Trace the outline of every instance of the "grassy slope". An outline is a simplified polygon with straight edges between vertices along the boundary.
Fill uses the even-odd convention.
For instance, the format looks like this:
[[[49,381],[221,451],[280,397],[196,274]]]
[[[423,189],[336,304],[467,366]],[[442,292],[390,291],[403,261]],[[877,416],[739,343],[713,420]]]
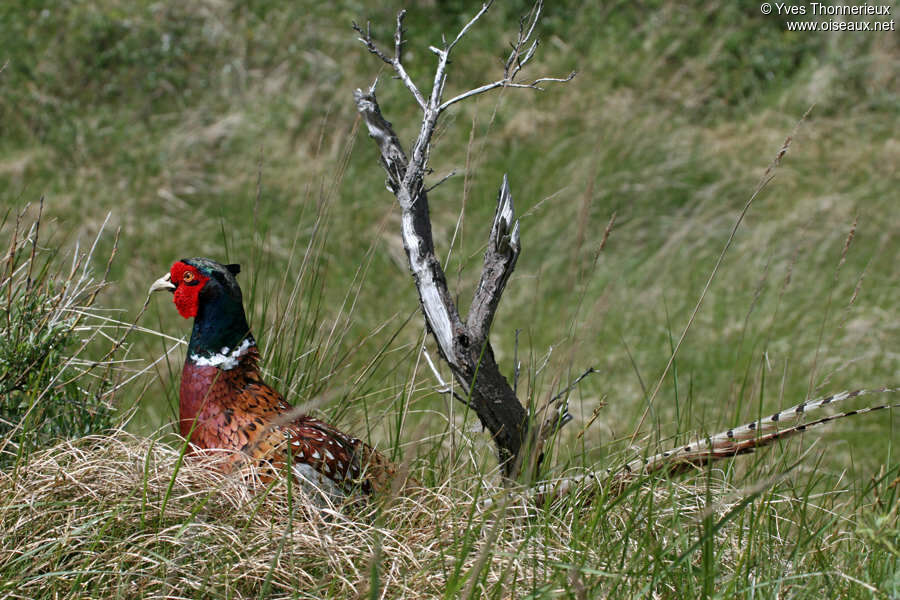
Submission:
[[[900,157],[896,136],[898,44],[895,34],[788,34],[778,18],[761,16],[755,3],[680,5],[675,3],[613,4],[601,10],[563,2],[549,8],[534,74],[580,73],[574,83],[542,92],[508,91],[461,106],[444,122],[432,159],[436,175],[469,165],[467,176],[454,178],[431,194],[436,238],[446,254],[464,198],[465,218],[447,270],[457,281],[462,307],[476,276],[499,176],[508,171],[522,224],[524,250],[495,325],[494,343],[503,364],[512,367],[514,329],[522,329],[519,353],[538,366],[551,345],[550,367],[528,375],[529,397],[540,399],[592,364],[603,373],[582,383],[573,399],[573,437],[604,395],[609,405],[579,443],[563,440],[576,462],[601,460],[613,441],[630,434],[644,406],[642,384],[653,388],[740,210],[765,168],[810,105],[816,106],[798,130],[778,176],[751,208],[657,399],[648,431],[663,437],[690,430],[711,431],[824,391],[893,383],[897,369],[894,318],[898,219],[894,218]],[[417,318],[399,329],[416,305],[397,235],[398,218],[367,138],[356,130],[350,90],[368,84],[381,65],[362,51],[347,25],[370,18],[383,40],[393,13],[347,3],[286,7],[265,3],[134,3],[110,0],[57,7],[3,5],[2,45],[10,62],[0,77],[0,172],[3,203],[17,207],[44,194],[61,230],[81,239],[95,232],[108,211],[123,233],[111,291],[99,302],[136,314],[147,286],[177,257],[202,254],[244,263],[245,284],[272,373],[296,402],[319,398],[322,410],[356,432],[372,426],[375,440],[396,440],[398,407],[412,411],[398,437],[409,442],[444,430],[444,401],[431,395],[402,393],[416,362],[408,346],[422,335]],[[854,495],[842,512],[870,503],[861,486],[889,459],[896,418],[885,415],[834,426],[822,438],[829,451],[817,471],[799,479],[833,490],[842,470],[850,468]],[[495,77],[507,30],[525,5],[508,3],[494,9],[461,48],[450,78],[454,90]],[[408,65],[415,79],[425,82],[433,60],[424,47],[460,25],[467,11],[452,2],[410,7]],[[171,419],[171,378],[165,370],[143,399],[132,428],[147,433]],[[415,113],[404,91],[383,73],[379,97],[388,116],[408,139],[415,129]],[[166,302],[157,299],[143,323],[169,333],[187,331]],[[309,243],[301,305],[287,303],[292,282],[280,285],[284,272],[296,273]],[[163,346],[157,338],[136,336],[131,356],[157,356]],[[600,234],[614,210],[618,223],[603,254],[593,261]],[[357,378],[378,348],[393,348],[367,377]],[[797,444],[787,453],[773,453],[767,474],[799,452]],[[483,438],[458,431],[477,459]],[[839,269],[846,238],[858,218],[856,235]],[[876,563],[889,571],[897,556],[885,551]],[[568,541],[596,545],[595,534],[581,534]],[[136,387],[119,397],[123,407],[135,401]],[[410,448],[435,456],[427,442]],[[344,337],[328,335],[334,319]],[[299,361],[294,358],[311,347],[319,350]],[[338,371],[334,361],[354,348]],[[324,385],[316,374],[334,374]]]

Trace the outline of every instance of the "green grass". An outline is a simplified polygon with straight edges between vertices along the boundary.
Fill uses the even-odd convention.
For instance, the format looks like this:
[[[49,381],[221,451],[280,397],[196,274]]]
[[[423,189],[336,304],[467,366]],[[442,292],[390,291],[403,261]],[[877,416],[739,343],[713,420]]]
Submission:
[[[107,282],[92,272],[93,247],[75,255],[67,268],[59,268],[59,256],[53,251],[37,249],[53,239],[44,229],[42,238],[40,214],[33,223],[22,223],[20,216],[8,213],[1,223],[11,236],[1,267],[0,292],[4,305],[0,328],[0,468],[16,470],[26,463],[31,452],[51,444],[61,437],[75,437],[111,427],[115,420],[116,366],[120,362],[106,343],[103,311],[93,306],[96,296]],[[85,356],[95,348],[106,346],[102,360],[85,361]]]
[[[0,591],[24,597],[178,594],[213,597],[363,597],[386,586],[388,597],[712,597],[893,597],[900,593],[895,413],[862,417],[682,481],[643,481],[621,496],[529,513],[523,505],[483,512],[476,499],[497,492],[492,447],[462,408],[433,392],[434,379],[418,352],[423,326],[399,237],[399,212],[384,185],[374,146],[358,126],[350,92],[380,75],[379,102],[406,141],[418,130],[417,113],[407,93],[355,39],[349,22],[371,20],[377,39],[389,41],[395,8],[373,9],[356,3],[102,2],[4,4],[0,16],[0,203],[14,213],[45,195],[45,227],[62,256],[47,258],[62,273],[76,242],[89,245],[110,213],[96,255],[109,255],[116,227],[122,231],[107,285],[94,304],[126,325],[141,311],[149,284],[185,255],[242,263],[240,277],[269,380],[288,397],[407,461],[428,492],[331,519],[292,503],[285,485],[271,489],[272,503],[187,463],[173,476],[177,442],[156,433],[174,422],[182,347],[188,328],[164,298],[155,298],[121,351],[119,382],[151,367],[114,394],[130,433],[65,442],[0,475]],[[545,466],[552,476],[570,467],[618,465],[640,447],[710,433],[823,393],[896,383],[897,197],[900,48],[895,33],[793,34],[755,3],[659,3],[558,3],[548,6],[532,76],[580,72],[573,82],[541,92],[509,90],[458,106],[443,120],[432,156],[433,180],[455,168],[464,171],[431,193],[435,238],[461,308],[471,298],[501,176],[507,171],[522,226],[523,251],[495,321],[492,339],[501,367],[512,374],[514,352],[524,364],[518,387],[522,401],[539,404],[591,366],[599,369],[571,394],[573,415]],[[462,45],[451,68],[449,93],[495,78],[524,1],[496,5]],[[458,28],[472,11],[465,3],[446,1],[408,7],[407,68],[423,87],[434,65],[427,47]],[[788,134],[793,143],[774,179],[751,207],[663,384],[635,447],[626,446],[742,207]],[[596,249],[613,212],[617,223],[602,254]],[[83,358],[102,358],[110,343],[87,346]],[[0,247],[9,247],[12,223],[6,221]]]

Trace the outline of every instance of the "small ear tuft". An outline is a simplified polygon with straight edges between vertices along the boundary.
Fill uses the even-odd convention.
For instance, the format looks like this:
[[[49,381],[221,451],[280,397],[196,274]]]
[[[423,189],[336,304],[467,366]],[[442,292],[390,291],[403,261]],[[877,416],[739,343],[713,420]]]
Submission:
[[[226,265],[226,269],[232,274],[236,276],[240,273],[241,269],[241,268],[239,264],[228,264],[230,265]]]

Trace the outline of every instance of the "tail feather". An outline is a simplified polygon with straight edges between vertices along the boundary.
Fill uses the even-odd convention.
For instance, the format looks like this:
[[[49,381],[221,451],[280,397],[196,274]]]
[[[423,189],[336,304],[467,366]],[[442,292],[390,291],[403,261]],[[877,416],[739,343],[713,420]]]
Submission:
[[[538,504],[551,502],[576,491],[591,496],[603,487],[618,493],[639,475],[658,473],[676,474],[685,472],[720,459],[724,459],[751,452],[780,440],[839,419],[891,408],[900,408],[900,403],[889,403],[823,416],[815,420],[802,423],[795,423],[806,415],[853,398],[870,394],[899,392],[900,388],[883,387],[878,389],[847,391],[816,400],[804,402],[770,416],[664,452],[644,458],[636,459],[616,469],[606,469],[605,473],[588,471],[575,475],[538,483],[527,490],[526,495]],[[493,502],[489,499],[482,504],[489,507]],[[785,423],[787,427],[779,429]]]
[[[636,459],[626,464],[616,475],[621,476],[662,471],[677,473],[717,460],[751,452],[774,442],[839,419],[884,409],[900,407],[900,403],[894,404],[889,403],[825,416],[813,421],[791,425],[810,413],[847,400],[868,394],[897,392],[898,388],[878,388],[880,389],[847,391],[816,400],[804,402],[765,418],[717,434],[704,439],[698,439],[688,444],[645,458]],[[778,429],[787,422],[788,428]]]

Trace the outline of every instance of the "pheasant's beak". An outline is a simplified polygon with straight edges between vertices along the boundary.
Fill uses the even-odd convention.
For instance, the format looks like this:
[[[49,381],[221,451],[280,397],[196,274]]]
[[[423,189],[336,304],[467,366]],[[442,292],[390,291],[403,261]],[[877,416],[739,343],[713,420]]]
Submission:
[[[176,285],[171,282],[171,278],[170,273],[166,273],[164,276],[156,280],[151,286],[149,290],[148,295],[153,293],[153,292],[165,290],[172,292],[176,289]]]

